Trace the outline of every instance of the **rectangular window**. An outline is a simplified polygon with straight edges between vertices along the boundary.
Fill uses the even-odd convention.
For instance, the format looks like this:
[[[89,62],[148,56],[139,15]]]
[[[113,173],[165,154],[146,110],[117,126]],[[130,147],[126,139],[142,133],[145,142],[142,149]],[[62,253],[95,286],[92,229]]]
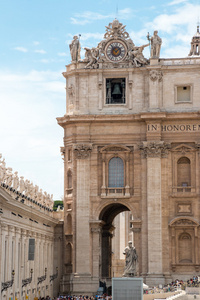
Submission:
[[[29,249],[28,256],[28,260],[34,260],[35,245],[35,239],[30,238],[29,241]]]
[[[106,81],[106,104],[125,104],[126,100],[125,97],[126,83],[125,78],[107,78]]]
[[[187,85],[183,86],[177,86],[176,89],[176,103],[185,102],[190,102],[192,101],[191,92],[191,86]]]

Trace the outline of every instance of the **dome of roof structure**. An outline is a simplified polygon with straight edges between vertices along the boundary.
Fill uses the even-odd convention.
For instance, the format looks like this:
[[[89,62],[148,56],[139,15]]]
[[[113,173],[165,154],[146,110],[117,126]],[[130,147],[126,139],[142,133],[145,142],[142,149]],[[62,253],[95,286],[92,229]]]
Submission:
[[[199,51],[200,43],[200,39],[199,24],[197,27],[197,31],[193,37],[191,43],[191,49],[189,55],[190,56],[199,56],[200,54],[200,49]]]

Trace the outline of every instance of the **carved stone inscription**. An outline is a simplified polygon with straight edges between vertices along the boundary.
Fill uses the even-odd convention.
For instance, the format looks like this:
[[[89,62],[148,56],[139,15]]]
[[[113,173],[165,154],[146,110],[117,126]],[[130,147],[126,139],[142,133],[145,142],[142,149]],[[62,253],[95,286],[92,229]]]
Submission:
[[[157,132],[161,130],[163,132],[196,132],[200,131],[200,124],[173,124],[161,125],[161,129],[159,125],[157,124],[148,124],[147,127],[147,131],[150,132]]]

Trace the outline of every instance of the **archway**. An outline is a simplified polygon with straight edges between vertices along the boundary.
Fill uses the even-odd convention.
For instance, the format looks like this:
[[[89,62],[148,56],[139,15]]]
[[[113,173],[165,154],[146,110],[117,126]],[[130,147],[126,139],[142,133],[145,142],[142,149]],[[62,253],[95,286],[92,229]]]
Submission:
[[[102,281],[106,281],[107,282],[111,279],[112,275],[112,240],[114,227],[113,225],[113,221],[117,215],[121,213],[121,212],[130,211],[128,207],[123,204],[119,203],[112,203],[103,208],[99,216],[99,219],[103,222],[101,240],[101,268],[100,272]]]

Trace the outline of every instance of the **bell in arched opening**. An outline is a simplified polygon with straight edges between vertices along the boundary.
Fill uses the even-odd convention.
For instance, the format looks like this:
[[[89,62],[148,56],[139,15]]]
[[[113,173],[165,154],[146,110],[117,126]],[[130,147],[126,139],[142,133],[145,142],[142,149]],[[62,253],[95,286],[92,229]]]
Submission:
[[[113,95],[120,95],[120,97],[122,93],[120,88],[120,84],[119,83],[115,83],[114,88],[112,94]]]

